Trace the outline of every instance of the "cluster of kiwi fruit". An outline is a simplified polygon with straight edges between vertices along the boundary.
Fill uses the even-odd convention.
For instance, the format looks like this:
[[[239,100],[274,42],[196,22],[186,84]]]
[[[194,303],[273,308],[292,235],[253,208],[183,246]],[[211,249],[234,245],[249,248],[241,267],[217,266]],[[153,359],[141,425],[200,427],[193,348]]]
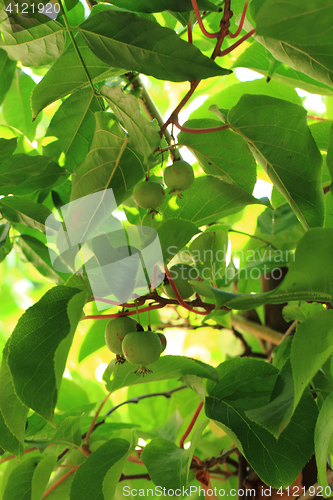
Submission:
[[[141,325],[131,318],[124,316],[112,320],[107,324],[105,332],[105,339],[107,347],[112,353],[116,354],[117,362],[122,364],[126,361],[134,365],[140,365],[136,373],[141,373],[144,375],[151,371],[145,366],[156,362],[166,347],[166,338],[163,333],[155,332],[150,330],[144,331]]]
[[[178,160],[164,170],[164,184],[170,189],[170,193],[175,193],[181,196],[181,192],[190,188],[194,181],[194,174],[192,166],[183,160]],[[137,184],[134,189],[132,195],[135,201],[139,207],[155,212],[157,207],[163,204],[165,196],[165,192],[164,189],[160,183],[152,180],[148,179]]]

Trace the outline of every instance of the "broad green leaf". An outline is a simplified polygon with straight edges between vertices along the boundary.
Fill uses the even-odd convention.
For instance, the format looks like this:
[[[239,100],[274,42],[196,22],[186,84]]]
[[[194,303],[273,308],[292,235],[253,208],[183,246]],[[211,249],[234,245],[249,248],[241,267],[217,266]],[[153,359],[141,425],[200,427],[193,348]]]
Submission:
[[[129,140],[129,146],[137,151],[144,158],[144,162],[147,163],[148,159],[160,144],[160,136],[151,123],[142,115],[138,100],[132,95],[127,95],[121,90],[119,86],[112,87],[102,86],[101,93],[108,103],[118,119],[128,132]]]
[[[195,224],[185,220],[172,218],[161,222],[156,228],[163,254],[164,262],[167,263],[188,243],[193,236],[199,232],[199,230]]]
[[[295,391],[295,395],[294,408],[297,405],[305,389],[311,380],[324,363],[333,352],[333,310],[325,310],[315,314],[304,321],[298,326],[293,340],[291,352],[291,363],[293,372]]]
[[[217,272],[221,277],[224,275],[226,264],[226,259],[228,244],[228,235],[220,229],[213,230],[214,226],[211,226],[211,228],[200,235],[191,243],[189,249],[192,256],[199,271],[201,278],[206,280],[215,279]]]
[[[324,95],[333,95],[333,90],[331,85],[323,83],[317,80],[316,75],[313,76],[313,78],[301,72],[300,68],[291,66],[291,62],[288,58],[283,64],[276,61],[270,51],[258,42],[254,41],[236,60],[232,67],[243,67],[251,69],[267,77],[270,71],[271,65],[275,61],[278,66],[271,77],[273,82],[278,82],[283,83],[293,88],[297,87],[312,93]],[[269,83],[265,85],[269,86],[271,82]]]
[[[249,94],[255,94],[268,95],[274,97],[288,100],[297,104],[301,104],[302,102],[296,91],[288,86],[278,82],[272,81],[267,84],[266,80],[263,78],[252,81],[240,82],[230,85],[206,99],[202,105],[191,113],[190,118],[191,119],[207,118],[208,115],[212,118],[213,107],[214,105],[218,108],[229,109],[235,106],[244,93]]]
[[[50,439],[51,442],[55,444],[64,445],[70,447],[74,446],[79,447],[81,444],[81,416],[67,416],[61,423]]]
[[[158,79],[180,82],[198,80],[214,76],[230,74],[230,71],[220,67],[209,58],[205,56],[195,47],[180,39],[172,29],[162,27],[157,23],[141,17],[135,14],[124,12],[104,11],[89,18],[80,25],[80,33],[94,54],[114,68],[122,68],[127,71],[134,71],[153,76]]]
[[[71,412],[72,408],[81,407],[84,405],[89,405],[90,401],[87,393],[84,387],[83,387],[73,380],[64,377],[61,384],[60,389],[58,396],[57,403],[57,410]]]
[[[262,37],[256,34],[256,40],[264,46],[272,55],[275,59],[288,66],[293,70],[303,73],[312,80],[316,80],[328,87],[332,87],[333,71],[331,59],[332,49],[333,43],[328,43],[325,45],[303,46],[292,44],[267,37]]]
[[[261,426],[251,421],[246,415],[247,411],[261,406],[269,402],[278,372],[276,368],[262,361],[245,358],[237,358],[223,362],[218,368],[220,384],[213,386],[209,381],[207,388],[209,396],[206,400],[206,412],[207,416],[217,421],[232,439],[263,482],[276,488],[289,486],[296,478],[301,470],[312,454],[314,445],[312,436],[318,412],[315,403],[310,394],[305,395],[296,410],[290,423],[280,435],[277,441],[273,435]]]
[[[24,199],[14,196],[9,197],[5,197],[0,200],[0,209],[3,216],[11,223],[20,223],[32,228],[37,229],[42,232],[45,232],[45,221],[52,212],[44,205],[36,203],[29,199]]]
[[[10,236],[9,229],[10,231],[10,224],[8,221],[4,224],[0,224],[0,262],[2,262],[11,251],[13,247],[13,241]]]
[[[166,355],[162,357],[155,363],[148,366],[152,373],[147,373],[144,378],[137,376],[136,371],[139,366],[126,363],[122,365],[116,364],[115,359],[110,363],[103,375],[103,379],[106,383],[106,388],[109,392],[113,392],[122,387],[161,380],[168,380],[190,374],[209,379],[216,380],[216,372],[213,367],[197,360],[181,356]]]
[[[271,401],[266,405],[246,411],[246,416],[256,423],[262,426],[270,432],[278,439],[279,436],[289,423],[293,413],[294,393],[294,382],[291,367],[289,359],[281,369],[272,392]]]
[[[320,410],[316,424],[314,437],[315,441],[315,455],[318,472],[318,484],[324,488],[328,487],[327,476],[327,458],[330,452],[330,446],[333,435],[333,394],[332,392],[325,400]],[[325,494],[324,497],[331,496]]]
[[[245,139],[231,130],[223,130],[215,132],[198,134],[193,134],[182,132],[178,135],[179,144],[187,146],[197,159],[204,172],[208,174],[220,177],[223,181],[237,185],[252,193],[256,180],[256,163]],[[191,120],[186,122],[186,126],[192,128],[207,128],[220,126],[220,121],[211,119],[202,119],[200,120]]]
[[[81,341],[80,349],[78,355],[78,362],[80,363],[91,354],[101,348],[105,346],[105,330],[107,323],[111,320],[107,319],[100,319],[93,324],[86,334],[82,342]]]
[[[45,457],[38,463],[36,468],[32,479],[32,483],[31,500],[42,500],[43,495],[45,491],[51,474],[56,463],[56,456],[48,456],[50,457]]]
[[[32,483],[34,474],[39,463],[42,459],[41,457],[29,457],[18,465],[11,473],[8,480],[3,496],[3,500],[30,500],[32,493]]]
[[[290,102],[266,96],[244,95],[236,106],[229,111],[228,118],[229,122],[235,130],[247,139],[257,159],[265,170],[274,184],[284,196],[289,203],[305,229],[316,226],[322,226],[324,221],[324,203],[321,182],[321,172],[322,158],[309,130],[306,119],[307,111],[302,107]]]
[[[204,429],[208,423],[207,419],[198,425],[191,437],[191,447],[186,450],[180,448],[172,442],[158,437],[152,440],[144,449],[141,455],[142,460],[146,466],[150,476],[155,485],[163,488],[175,490],[176,495],[188,486],[188,478],[189,470],[196,445]]]
[[[276,288],[268,292],[253,294],[239,294],[213,288],[202,282],[190,281],[190,283],[196,290],[200,294],[206,297],[214,298],[217,310],[222,305],[226,304],[230,308],[246,310],[251,309],[263,304],[277,304],[284,303],[290,300],[310,300],[322,302],[331,302],[333,299],[333,292],[332,288],[333,278],[333,263],[330,256],[333,254],[333,229],[329,228],[317,228],[308,231],[302,238],[297,247],[295,254],[295,259],[290,264],[288,273],[280,285]]]
[[[52,139],[44,148],[44,152],[46,156],[54,157],[56,161],[61,161],[68,171],[74,171],[78,165],[83,162],[89,151],[94,133],[95,123],[94,113],[100,110],[97,100],[92,92],[91,88],[77,91],[65,100],[53,116],[45,136],[49,142]]]
[[[25,154],[17,154],[5,161],[0,166],[0,177],[1,195],[7,195],[12,194],[20,196],[24,196],[29,195],[39,190],[49,188],[57,183],[57,181],[67,175],[68,177],[68,172],[50,159],[44,156],[32,156]]]
[[[309,128],[312,135],[317,144],[318,148],[321,150],[327,151],[329,147],[330,137],[330,133],[331,127],[333,123],[332,120],[324,120],[326,121],[321,121],[309,124]]]
[[[15,61],[12,61],[4,50],[0,49],[0,105],[2,104],[6,94],[10,87],[15,73],[16,63]]]
[[[47,73],[34,89],[31,96],[32,115],[35,118],[41,110],[53,102],[90,85],[81,62],[72,44],[70,44],[56,62],[52,66]],[[104,80],[123,73],[122,70],[112,68],[107,64],[101,61],[98,57],[93,54],[79,34],[77,34],[75,39],[82,58],[89,73],[91,80],[95,84]]]
[[[47,247],[44,243],[30,235],[21,234],[19,239],[15,242],[16,250],[19,249],[27,260],[29,262],[40,272],[40,274],[58,285],[64,284],[67,279],[68,275],[58,272],[53,268],[50,256],[53,252],[52,249]]]
[[[53,413],[68,353],[77,324],[80,319],[85,301],[86,293],[64,286],[58,286],[50,290],[35,304],[22,315],[14,330],[10,339],[8,362],[11,371],[16,392],[23,403],[34,410],[53,425]]]
[[[105,499],[110,498],[114,498],[116,489],[118,485],[123,469],[126,464],[127,459],[130,454],[135,450],[136,441],[135,436],[133,431],[125,430],[118,434],[121,438],[128,438],[130,441],[130,445],[127,451],[109,470],[105,476],[103,482],[103,493]],[[123,428],[126,429],[126,427]]]
[[[137,0],[134,6],[131,0],[113,0],[112,4],[119,7],[130,11],[148,13],[158,12],[162,12],[168,10],[179,12],[190,11],[194,9],[190,0]],[[206,0],[198,0],[197,3],[200,10],[216,11],[217,9],[216,5]]]
[[[14,127],[20,131],[31,141],[35,138],[36,128],[42,117],[41,115],[33,123],[30,105],[30,96],[36,84],[31,77],[19,69],[16,69],[12,84],[5,98],[3,105],[3,113],[7,124]]]
[[[4,9],[0,12],[1,28],[2,36],[0,40],[0,47],[4,49],[10,58],[21,62],[25,66],[36,66],[49,64],[59,57],[64,50],[66,37],[65,30],[61,24],[56,21],[51,20],[45,21],[46,16],[42,14],[36,13],[33,16],[28,13],[12,14],[7,18],[7,13]]]
[[[311,0],[292,0],[288,1],[288,9],[284,0],[255,0],[251,6],[253,14],[256,9],[255,22],[256,20],[256,33],[262,36],[266,36],[293,44],[306,46],[325,45],[332,40],[333,31],[331,21],[333,14],[333,6],[331,0],[321,0],[319,4],[314,5]]]
[[[10,158],[13,154],[17,146],[17,138],[7,139],[1,138],[0,141],[0,162],[1,162]]]
[[[127,146],[128,142],[128,138],[122,128],[116,123],[112,119],[109,113],[103,112],[95,113],[96,122],[96,126],[91,148],[87,156],[81,165],[77,168],[75,176],[73,180],[71,199],[74,200],[95,192],[112,187],[118,205],[131,195],[132,190],[136,183],[143,179],[145,172],[138,156]]]
[[[182,197],[173,198],[174,202],[172,204],[167,198],[166,203],[159,207],[159,212],[162,216],[164,220],[171,218],[178,218],[193,222],[199,227],[205,224],[209,224],[229,215],[237,212],[247,205],[258,204],[262,204],[262,202],[254,197],[246,190],[238,186],[223,181],[213,176],[206,175],[196,177],[192,186],[184,192]]]
[[[109,470],[120,460],[127,454],[130,447],[130,443],[123,439],[111,439],[101,446],[89,456],[76,472],[71,487],[70,496],[71,500],[101,500],[105,498],[103,494],[103,482]]]
[[[305,320],[309,317],[318,312],[323,311],[324,307],[323,304],[317,303],[316,302],[312,303],[306,303],[306,302],[299,305],[286,305],[283,309],[283,316],[287,322],[298,320],[296,321],[301,322]]]
[[[333,179],[333,128],[331,125],[329,136],[329,142],[328,147],[326,161],[327,159],[327,164],[330,174],[332,181]]]
[[[8,352],[10,340],[8,341],[3,351],[2,361],[0,369],[0,382],[1,386],[0,397],[0,446],[7,451],[21,457],[23,453],[23,445],[26,421],[28,413],[28,408],[24,406],[17,396],[15,390],[12,376],[8,366]]]

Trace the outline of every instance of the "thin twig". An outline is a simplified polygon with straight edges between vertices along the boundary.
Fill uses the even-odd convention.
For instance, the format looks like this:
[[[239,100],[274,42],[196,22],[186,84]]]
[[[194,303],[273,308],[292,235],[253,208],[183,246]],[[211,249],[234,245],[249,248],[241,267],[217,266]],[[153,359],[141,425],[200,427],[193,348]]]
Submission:
[[[111,394],[111,392],[109,392],[105,397],[102,402],[97,411],[85,436],[85,444],[89,449],[89,439],[91,434],[94,429],[97,419],[104,405],[105,405]]]
[[[43,500],[53,491],[63,482],[74,473],[75,473],[79,466],[80,465],[76,466],[73,466],[71,470],[66,473],[55,483],[47,490],[45,492],[42,498]]]
[[[318,482],[311,486],[310,486],[308,490],[302,495],[298,497],[298,500],[308,500],[312,498],[317,496],[319,492],[319,488],[321,485],[320,486]],[[328,472],[327,470],[327,482],[329,486],[333,483],[333,471],[329,470]],[[311,489],[314,493],[312,494],[311,495],[309,491]]]

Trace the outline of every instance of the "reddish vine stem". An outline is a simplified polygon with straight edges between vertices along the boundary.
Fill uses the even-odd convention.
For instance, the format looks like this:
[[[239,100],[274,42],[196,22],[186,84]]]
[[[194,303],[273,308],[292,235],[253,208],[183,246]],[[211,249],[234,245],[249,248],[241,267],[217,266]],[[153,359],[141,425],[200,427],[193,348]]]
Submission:
[[[193,44],[193,27],[192,12],[189,17],[189,21],[187,27],[188,43]]]
[[[240,22],[239,26],[236,32],[233,35],[229,30],[228,34],[230,38],[236,38],[240,33],[242,29],[244,22],[247,9],[248,5],[249,2],[247,0],[244,5],[244,6]]]
[[[87,432],[85,438],[85,444],[88,448],[89,450],[89,439],[91,434],[94,429],[97,419],[104,405],[105,405],[111,394],[111,392],[109,392],[105,397],[99,407],[95,415]]]
[[[208,313],[207,311],[203,312],[194,310],[187,304],[184,301],[180,295],[178,290],[173,280],[170,272],[166,265],[165,268],[165,272],[167,276],[171,286],[173,290],[180,305],[186,309],[197,314],[202,315],[207,315]]]
[[[5,462],[16,458],[16,456],[14,455],[10,455],[0,460],[0,464],[4,463]],[[24,451],[24,455],[25,454],[29,453],[38,449],[39,448],[33,447]]]
[[[98,315],[88,315],[81,318],[81,320],[92,319],[109,319],[121,317],[126,316],[136,315],[136,310],[132,310],[134,311],[127,311],[123,313],[108,314]],[[164,307],[164,304],[160,304],[151,306],[139,309],[139,313],[150,311],[154,309],[159,309]]]
[[[189,425],[187,429],[181,439],[179,444],[180,448],[184,448],[184,443],[186,439],[190,433],[197,419],[204,404],[203,402],[200,402]]]
[[[325,118],[320,117],[313,115],[307,115],[307,118],[312,120],[321,121],[327,121],[327,119]]]
[[[194,12],[195,12],[196,18],[200,28],[202,32],[206,37],[211,38],[216,38],[219,36],[220,32],[214,33],[209,33],[205,28],[203,24],[198,6],[196,0],[191,0]]]
[[[45,492],[42,498],[43,500],[53,491],[63,482],[71,475],[76,472],[76,471],[79,466],[73,466],[72,469],[65,474],[55,483],[47,490]]]
[[[178,128],[182,131],[194,134],[208,133],[213,132],[224,130],[230,128],[230,125],[225,125],[217,127],[203,128],[190,128],[179,124],[178,116],[174,116],[172,119],[172,123]]]
[[[255,33],[255,29],[253,29],[241,38],[231,46],[224,50],[225,51],[220,51],[219,56],[224,56],[230,53],[231,52],[249,38]]]

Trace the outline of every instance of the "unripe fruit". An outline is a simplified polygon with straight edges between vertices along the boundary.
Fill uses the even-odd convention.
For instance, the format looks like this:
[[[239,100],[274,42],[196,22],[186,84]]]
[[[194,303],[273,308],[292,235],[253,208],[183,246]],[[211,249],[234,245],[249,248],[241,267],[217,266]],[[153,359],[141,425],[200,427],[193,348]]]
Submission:
[[[160,205],[164,202],[165,193],[163,187],[159,183],[152,181],[144,181],[137,184],[134,188],[133,193],[133,197],[138,206],[145,209],[149,209],[154,210]]]
[[[194,181],[194,174],[192,166],[188,163],[182,160],[174,162],[176,163],[167,167],[164,172],[164,181],[167,187],[172,191],[177,190],[181,190],[181,191],[189,189],[192,185]]]
[[[122,346],[124,356],[129,363],[146,367],[144,366],[155,362],[159,359],[161,352],[161,341],[159,337],[155,332],[149,331],[142,332],[132,332],[127,335],[124,340]]]
[[[159,332],[157,332],[157,334],[160,339],[162,348],[161,349],[161,354],[166,348],[167,344],[167,340],[164,334]]]
[[[175,265],[170,268],[170,272],[171,276],[182,299],[184,300],[190,297],[194,292],[194,288],[188,283],[188,279],[189,280],[197,279],[198,274],[196,269],[186,264],[181,263]],[[170,283],[163,286],[164,293],[171,299],[176,299],[176,296],[172,288]]]
[[[110,351],[118,355],[122,356],[122,343],[125,336],[129,333],[135,331],[136,321],[131,318],[127,317],[120,317],[110,321],[107,325],[105,331],[105,338],[106,344]]]

